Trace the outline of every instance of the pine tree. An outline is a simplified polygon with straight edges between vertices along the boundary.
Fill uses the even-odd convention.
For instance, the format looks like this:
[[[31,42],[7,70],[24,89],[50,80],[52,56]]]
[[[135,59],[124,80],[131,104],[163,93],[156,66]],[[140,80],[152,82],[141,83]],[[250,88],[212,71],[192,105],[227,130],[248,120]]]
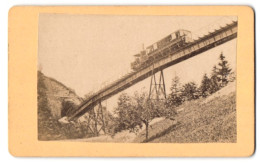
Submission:
[[[233,70],[229,75],[228,78],[228,82],[234,82],[236,78],[236,74]]]
[[[221,53],[219,58],[220,60],[220,62],[218,64],[220,68],[218,70],[218,75],[220,83],[220,86],[223,87],[226,85],[227,85],[228,81],[228,75],[230,74],[231,70],[231,68],[229,68],[228,61],[226,60],[224,55],[222,54],[224,53]]]
[[[211,81],[210,78],[209,79],[206,73],[205,73],[201,82],[200,90],[201,96],[205,98],[206,97],[210,94]]]
[[[215,65],[212,70],[210,81],[210,85],[209,92],[210,94],[214,93],[220,89],[219,80],[220,80],[218,76],[218,70],[216,66],[217,65]]]
[[[186,100],[190,101],[191,100],[198,99],[199,97],[197,85],[193,82],[190,82],[188,83],[183,86],[182,95],[185,99]]]
[[[166,101],[166,105],[169,107],[175,107],[180,105],[181,104],[182,104],[181,88],[181,85],[179,80],[180,80],[178,76],[175,76],[172,81],[172,85],[170,89],[171,91],[171,92],[168,97]]]

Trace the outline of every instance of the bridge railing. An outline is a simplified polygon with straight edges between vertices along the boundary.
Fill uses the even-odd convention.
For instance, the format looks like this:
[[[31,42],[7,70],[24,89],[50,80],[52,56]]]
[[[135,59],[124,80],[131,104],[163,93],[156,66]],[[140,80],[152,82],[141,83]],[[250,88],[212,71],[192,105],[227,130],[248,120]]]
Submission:
[[[236,37],[237,29],[237,22],[234,22],[224,27],[217,29],[213,32],[208,34],[203,37],[196,40],[182,49],[174,52],[167,57],[157,61],[156,63],[136,72],[133,72],[116,80],[102,89],[98,91],[81,105],[80,106],[77,112],[71,116],[74,117],[82,114],[89,109],[85,109],[90,107],[98,101],[107,98],[121,90],[125,89],[149,76],[150,72],[155,68],[154,71],[159,71],[159,69],[163,69],[177,63],[181,61],[180,59],[187,57],[184,60],[195,55],[202,53],[202,52],[214,47]]]

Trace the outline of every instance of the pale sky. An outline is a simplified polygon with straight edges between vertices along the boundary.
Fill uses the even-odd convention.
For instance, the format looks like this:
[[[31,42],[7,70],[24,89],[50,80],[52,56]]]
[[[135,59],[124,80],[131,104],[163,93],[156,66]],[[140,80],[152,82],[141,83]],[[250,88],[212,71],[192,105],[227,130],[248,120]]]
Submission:
[[[142,43],[146,47],[179,29],[191,30],[194,39],[195,38],[226,24],[238,19],[236,17],[204,16],[124,16],[78,15],[56,14],[40,14],[39,19],[39,36],[38,59],[38,65],[46,76],[53,77],[67,86],[75,90],[78,95],[82,97],[89,92],[98,90],[103,86],[117,79],[121,76],[131,71],[130,64],[134,59],[133,55],[138,53],[142,48]],[[171,85],[171,81],[175,74],[179,76],[182,84],[191,81],[195,81],[198,85],[204,73],[210,73],[213,66],[217,64],[220,53],[223,52],[233,70],[236,66],[236,39],[235,39],[224,44],[164,70],[166,86],[166,92],[169,93],[169,89]],[[150,82],[150,77],[124,91],[130,94],[144,87],[148,91]],[[110,111],[115,107],[119,93],[103,103]]]

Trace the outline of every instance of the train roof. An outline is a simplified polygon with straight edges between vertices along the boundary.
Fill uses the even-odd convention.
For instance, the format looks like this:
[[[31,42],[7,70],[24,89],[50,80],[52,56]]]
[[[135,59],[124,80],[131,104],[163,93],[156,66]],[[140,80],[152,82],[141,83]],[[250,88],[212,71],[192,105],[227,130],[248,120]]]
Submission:
[[[161,39],[146,47],[146,48],[150,48],[151,47],[155,44],[161,41],[170,36],[171,36],[171,34],[181,31],[182,31],[190,32],[191,34],[191,31],[183,29],[179,29],[175,31],[166,36]],[[137,57],[140,57],[140,53],[136,54],[133,56]]]
[[[192,33],[191,32],[191,31],[183,29],[179,29],[173,32],[161,39],[156,42],[155,43],[159,42],[170,36],[174,33],[181,31],[184,31]]]

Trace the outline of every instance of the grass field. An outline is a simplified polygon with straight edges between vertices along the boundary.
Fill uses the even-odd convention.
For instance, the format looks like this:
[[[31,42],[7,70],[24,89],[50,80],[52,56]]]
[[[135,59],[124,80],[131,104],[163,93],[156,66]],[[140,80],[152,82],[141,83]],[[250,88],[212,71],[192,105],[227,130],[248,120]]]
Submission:
[[[235,143],[237,138],[236,115],[236,105],[235,82],[228,85],[217,92],[206,98],[201,98],[197,100],[191,101],[186,102],[177,108],[176,108],[179,112],[175,117],[167,118],[162,117],[154,119],[150,124],[149,129],[149,136],[146,142],[145,135],[145,126],[137,133],[131,133],[126,130],[118,133],[112,137],[109,135],[102,135],[97,137],[69,140],[67,141],[76,141],[97,142],[132,143],[143,143],[147,142],[152,143],[209,143],[207,142],[216,143],[224,143],[226,142],[231,143]]]
[[[148,142],[159,143],[200,143],[215,142],[219,142],[226,143],[224,142],[235,143],[236,141],[236,99],[235,92],[229,89],[232,87],[227,87],[211,97],[205,99],[201,99],[187,102],[180,106],[178,109],[182,111],[174,117],[174,120],[166,119],[155,124],[149,130],[149,137]],[[133,142],[145,142],[145,135],[144,130],[135,138]]]

